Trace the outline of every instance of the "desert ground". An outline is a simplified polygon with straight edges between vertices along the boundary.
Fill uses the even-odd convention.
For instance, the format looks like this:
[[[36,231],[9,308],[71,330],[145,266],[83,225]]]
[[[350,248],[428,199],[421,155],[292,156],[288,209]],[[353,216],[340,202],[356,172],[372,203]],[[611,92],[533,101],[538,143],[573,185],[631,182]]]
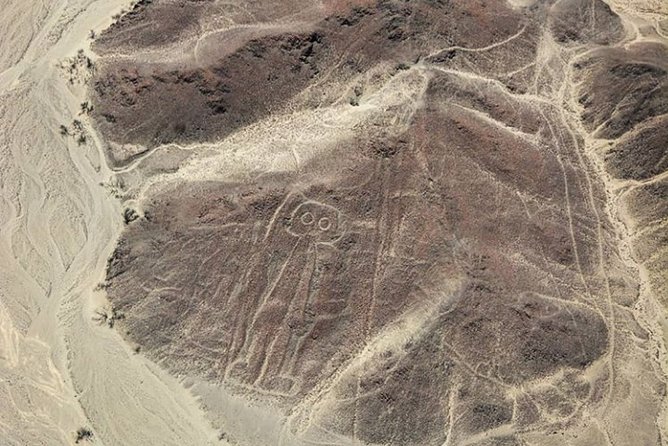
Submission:
[[[668,6],[663,0],[139,0],[77,0],[37,1],[0,0],[0,283],[0,445],[148,445],[663,446],[668,444]]]

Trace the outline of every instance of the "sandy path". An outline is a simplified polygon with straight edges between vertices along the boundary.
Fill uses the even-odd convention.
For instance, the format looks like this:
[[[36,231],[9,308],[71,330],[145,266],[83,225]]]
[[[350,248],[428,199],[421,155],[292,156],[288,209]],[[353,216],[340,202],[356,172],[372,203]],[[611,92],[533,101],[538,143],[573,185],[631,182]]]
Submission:
[[[93,443],[112,445],[204,445],[217,442],[216,433],[205,421],[197,402],[179,383],[132,351],[115,331],[91,321],[95,310],[104,304],[103,295],[92,290],[103,277],[104,265],[122,225],[120,205],[99,185],[112,175],[103,162],[99,147],[78,144],[58,133],[59,126],[75,119],[84,96],[83,85],[70,85],[56,64],[88,47],[88,31],[107,26],[112,15],[128,4],[126,0],[73,0],[27,3],[15,10],[15,0],[3,0],[1,6],[18,12],[1,18],[3,31],[0,58],[0,437],[3,445],[73,444],[76,429],[86,426],[94,432]]]

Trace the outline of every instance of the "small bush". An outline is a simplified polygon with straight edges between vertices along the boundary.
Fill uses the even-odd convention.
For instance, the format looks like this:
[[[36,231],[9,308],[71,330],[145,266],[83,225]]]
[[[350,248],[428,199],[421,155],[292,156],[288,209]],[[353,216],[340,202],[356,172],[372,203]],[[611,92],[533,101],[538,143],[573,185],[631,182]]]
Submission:
[[[133,209],[129,208],[125,208],[123,216],[124,216],[124,221],[126,225],[138,219],[139,217],[138,213]]]
[[[106,289],[110,286],[109,282],[104,281],[99,283],[95,286],[94,291],[101,291]]]
[[[93,434],[91,430],[85,427],[82,427],[77,430],[75,438],[75,443],[79,443],[82,441],[87,440],[85,441],[90,440],[93,436]]]
[[[93,106],[87,101],[85,101],[81,103],[81,114],[86,114],[90,113],[93,109]]]

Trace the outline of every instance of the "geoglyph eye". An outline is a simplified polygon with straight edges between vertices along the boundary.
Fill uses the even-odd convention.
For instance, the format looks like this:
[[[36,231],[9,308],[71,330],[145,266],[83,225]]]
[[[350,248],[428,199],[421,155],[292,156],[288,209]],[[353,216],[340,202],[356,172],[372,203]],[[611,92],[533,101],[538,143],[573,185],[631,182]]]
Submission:
[[[328,230],[331,226],[332,224],[330,218],[326,217],[324,217],[319,219],[318,224],[319,229],[323,230],[324,231]]]
[[[309,200],[302,203],[295,208],[292,212],[292,221],[287,229],[293,236],[309,236],[314,242],[330,242],[337,239],[341,236],[339,225],[340,225],[340,211],[333,206],[318,202]]]
[[[300,219],[303,224],[308,226],[314,223],[315,219],[312,213],[307,211],[301,215]]]

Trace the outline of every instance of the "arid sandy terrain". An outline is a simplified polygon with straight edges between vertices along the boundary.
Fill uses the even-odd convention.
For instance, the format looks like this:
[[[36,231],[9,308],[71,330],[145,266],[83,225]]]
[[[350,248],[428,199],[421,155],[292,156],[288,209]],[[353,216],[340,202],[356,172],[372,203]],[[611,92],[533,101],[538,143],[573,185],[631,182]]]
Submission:
[[[663,0],[282,0],[0,1],[0,321],[0,445],[211,445],[668,446],[668,5]]]

